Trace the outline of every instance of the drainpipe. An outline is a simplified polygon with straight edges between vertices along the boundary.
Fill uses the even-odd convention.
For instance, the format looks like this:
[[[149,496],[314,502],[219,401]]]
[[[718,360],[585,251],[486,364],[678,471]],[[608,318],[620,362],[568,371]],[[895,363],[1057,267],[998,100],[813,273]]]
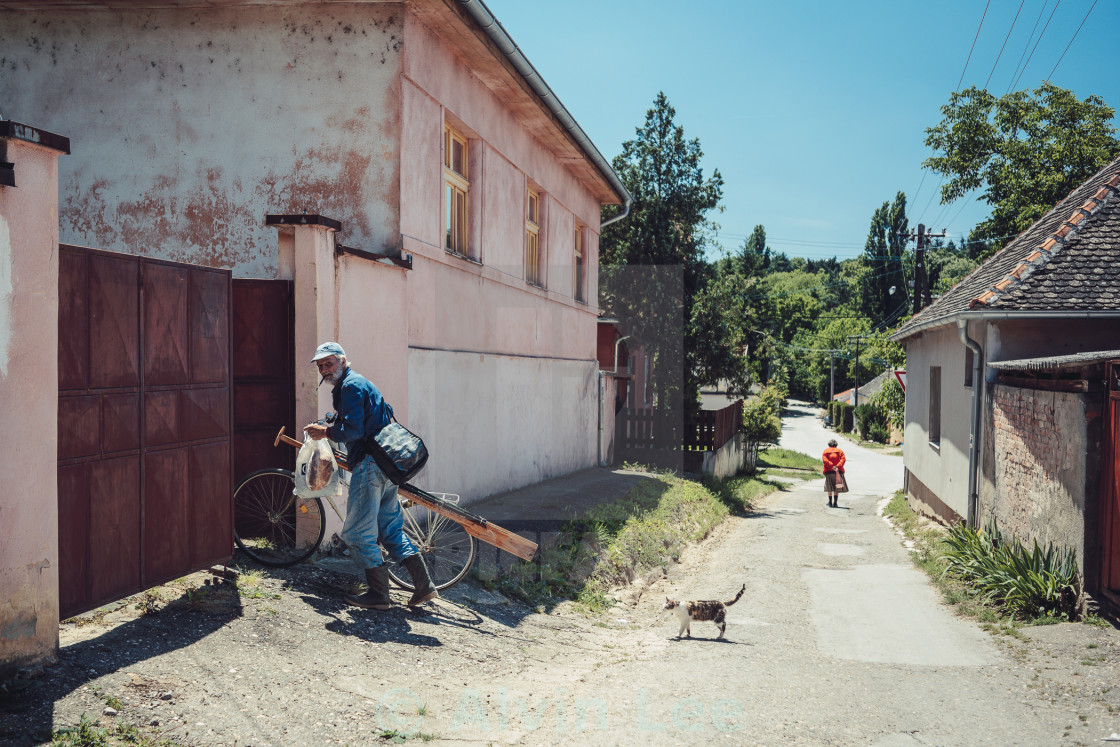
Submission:
[[[966,319],[957,321],[960,341],[973,352],[971,419],[971,427],[969,451],[968,482],[967,524],[970,528],[976,526],[978,507],[978,472],[980,433],[980,421],[983,384],[980,373],[983,351],[980,345],[968,336]]]
[[[603,422],[602,413],[602,409],[604,402],[604,391],[603,381],[607,373],[618,374],[618,355],[619,347],[622,341],[629,339],[630,335],[626,335],[616,339],[614,351],[614,370],[609,372],[601,370],[599,372],[599,398],[598,421],[598,459],[599,465],[604,467],[608,466],[603,459],[602,446]]]

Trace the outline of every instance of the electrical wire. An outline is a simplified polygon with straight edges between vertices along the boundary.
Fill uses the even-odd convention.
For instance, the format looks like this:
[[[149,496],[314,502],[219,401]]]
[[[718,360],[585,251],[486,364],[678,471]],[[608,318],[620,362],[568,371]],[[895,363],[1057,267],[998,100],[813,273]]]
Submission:
[[[978,37],[983,25],[989,5],[991,0],[987,0],[983,14],[967,58],[958,83],[957,90],[959,90],[972,55],[975,48]]]
[[[1021,0],[1020,5],[1014,18],[1010,28],[1007,34],[987,79],[984,86],[985,90],[986,90],[995,71],[999,61],[1006,46],[1008,40],[1016,24],[1018,18],[1025,3],[1025,0]]]
[[[1069,43],[1058,60],[1054,67],[1047,76],[1047,80],[1050,80],[1074,41],[1077,37],[1081,29],[1099,0],[1094,0],[1082,21],[1075,32]]]
[[[1037,29],[1039,23],[1048,3],[1048,0],[1043,0],[1040,8],[1040,12],[1038,16],[1026,43],[1023,51],[1009,81],[1009,85],[1005,91],[1005,95],[1011,91],[1013,83],[1025,56],[1030,46],[1031,42],[1034,38],[1034,34]]]
[[[1011,87],[1013,89],[1017,87],[1020,80],[1030,62],[1054,15],[1057,9],[1060,4],[1061,0],[1056,0],[1054,7],[1047,21],[1039,35],[1031,52]]]

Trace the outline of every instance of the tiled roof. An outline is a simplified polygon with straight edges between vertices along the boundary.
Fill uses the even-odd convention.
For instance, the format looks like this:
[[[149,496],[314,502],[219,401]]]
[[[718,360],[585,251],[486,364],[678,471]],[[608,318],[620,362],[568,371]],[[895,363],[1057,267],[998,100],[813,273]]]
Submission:
[[[916,315],[891,337],[896,340],[907,338],[914,330],[940,318],[971,311],[997,310],[1023,312],[1026,317],[1033,311],[1120,311],[1120,159],[1119,157],[1071,193],[1047,214],[940,298]]]

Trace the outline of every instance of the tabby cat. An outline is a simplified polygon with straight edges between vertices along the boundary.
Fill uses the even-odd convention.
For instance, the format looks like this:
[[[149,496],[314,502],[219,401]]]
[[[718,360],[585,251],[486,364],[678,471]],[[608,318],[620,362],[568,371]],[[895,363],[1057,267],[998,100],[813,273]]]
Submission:
[[[710,621],[716,624],[720,630],[717,640],[722,638],[726,629],[726,608],[737,602],[745,592],[745,583],[732,600],[725,602],[714,600],[679,602],[667,597],[663,610],[674,610],[680,622],[680,629],[677,637],[678,641],[682,635],[690,638],[690,621]]]

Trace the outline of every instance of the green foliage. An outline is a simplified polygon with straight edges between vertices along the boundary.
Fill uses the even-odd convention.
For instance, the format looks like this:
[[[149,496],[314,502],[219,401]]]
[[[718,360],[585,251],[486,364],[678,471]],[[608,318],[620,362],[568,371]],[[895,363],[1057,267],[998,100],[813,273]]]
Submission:
[[[849,403],[836,401],[834,405],[834,418],[832,422],[834,430],[843,433],[848,433],[852,432],[854,423],[853,407]]]
[[[633,139],[622,144],[622,153],[613,160],[613,167],[633,197],[630,216],[605,227],[600,238],[601,304],[652,357],[651,382],[661,407],[685,406],[691,410],[698,407],[699,375],[723,370],[727,361],[708,361],[710,355],[726,355],[726,350],[712,342],[721,339],[720,331],[708,327],[718,323],[710,313],[694,311],[695,300],[713,272],[703,257],[714,225],[707,215],[720,208],[723,180],[717,169],[706,179],[700,164],[703,153],[698,139],[686,140],[683,128],[675,122],[675,110],[661,91]],[[680,273],[634,273],[627,270],[636,267],[678,268]],[[604,220],[617,213],[617,207],[604,208]]]
[[[865,244],[864,259],[869,271],[862,276],[860,286],[860,311],[868,317],[879,322],[896,319],[904,312],[907,302],[907,276],[903,260],[905,254],[908,225],[906,214],[906,195],[898,191],[892,204],[886,201],[873,214],[868,238]]]
[[[952,573],[975,587],[986,600],[1002,604],[1014,617],[1025,618],[1054,617],[1071,620],[1078,619],[1082,584],[1073,549],[1056,548],[1051,542],[1044,551],[1034,542],[1032,550],[1027,550],[1017,539],[1004,537],[992,521],[985,529],[972,529],[962,524],[952,528],[945,538],[946,573]]]
[[[891,377],[884,384],[881,389],[871,397],[871,403],[876,406],[885,414],[888,424],[896,428],[903,427],[905,420],[905,394],[896,378]]]
[[[97,722],[83,714],[78,725],[73,727],[64,727],[56,731],[52,736],[51,745],[59,747],[109,747],[108,730],[98,726]]]
[[[776,443],[781,433],[780,415],[784,394],[779,386],[769,385],[762,388],[756,397],[744,402],[742,410],[742,421],[744,437],[752,448],[761,443]]]
[[[612,588],[631,581],[646,571],[676,560],[687,544],[701,539],[731,511],[749,509],[758,494],[776,489],[774,483],[748,478],[721,481],[709,479],[702,484],[666,473],[640,482],[620,501],[596,507],[567,527],[558,545],[542,555],[540,567],[535,563],[518,563],[498,574],[476,573],[476,578],[485,585],[536,606],[564,600],[576,600],[589,610],[598,611],[613,604],[607,592]]]
[[[1054,205],[1120,153],[1120,146],[1112,120],[1115,110],[1095,95],[1080,101],[1073,92],[1046,82],[1032,92],[1018,91],[997,98],[985,90],[974,87],[951,94],[948,104],[941,107],[943,121],[926,130],[925,144],[939,154],[926,160],[923,165],[946,178],[941,189],[942,205],[961,198],[978,188],[983,190],[981,198],[992,207],[992,215],[975,228],[970,238],[985,241],[988,248],[980,257],[984,259],[1049,211]]]
[[[887,439],[887,415],[880,407],[872,402],[866,402],[859,405],[853,409],[854,420],[858,426],[859,434],[863,440],[885,443]]]

